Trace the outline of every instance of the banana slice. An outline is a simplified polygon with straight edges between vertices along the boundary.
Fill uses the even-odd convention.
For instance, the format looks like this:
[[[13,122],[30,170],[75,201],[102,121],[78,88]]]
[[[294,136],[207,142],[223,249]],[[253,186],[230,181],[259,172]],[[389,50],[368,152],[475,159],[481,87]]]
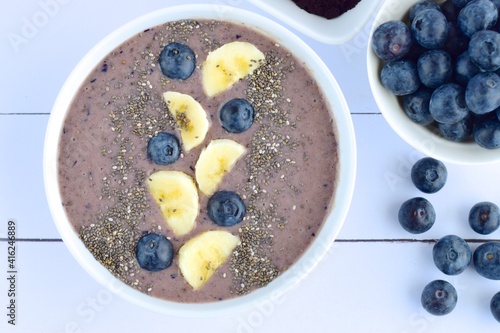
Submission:
[[[239,237],[233,235],[227,231],[219,230],[206,231],[194,237],[184,244],[179,250],[179,268],[186,281],[196,290],[200,288],[207,283],[209,279],[213,276],[218,267],[226,261],[240,241]]]
[[[216,140],[212,140],[209,144],[201,153],[195,167],[195,173],[196,181],[201,192],[208,196],[214,193],[223,177],[232,169],[235,164],[245,152],[246,148],[242,145],[230,139],[218,139]]]
[[[265,57],[264,55],[257,47],[250,43],[237,41],[226,44],[215,50],[209,53],[202,67],[202,83],[207,96],[212,97],[230,88],[235,83],[250,74],[260,66]]]
[[[185,151],[189,151],[202,143],[204,140],[209,127],[209,123],[206,112],[203,108],[192,96],[172,91],[166,91],[163,95],[164,100],[166,103],[171,114],[176,119],[177,125],[180,131],[183,147]]]
[[[164,170],[153,173],[146,181],[151,194],[160,208],[168,226],[173,232],[175,236],[181,236],[190,232],[195,227],[195,221],[199,211],[199,201],[198,192],[194,181],[192,177],[180,171],[175,171]]]

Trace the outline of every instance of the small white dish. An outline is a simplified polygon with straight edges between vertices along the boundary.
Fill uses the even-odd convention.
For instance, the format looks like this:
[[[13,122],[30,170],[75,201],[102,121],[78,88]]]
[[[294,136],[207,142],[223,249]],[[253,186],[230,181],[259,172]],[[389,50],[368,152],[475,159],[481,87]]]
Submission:
[[[247,0],[297,30],[314,39],[323,43],[336,45],[346,42],[355,36],[365,25],[373,15],[381,0],[362,0],[352,9],[338,17],[330,20],[307,12],[299,7],[291,0]]]
[[[380,10],[376,16],[370,34],[367,50],[367,68],[369,83],[375,100],[381,112],[386,120],[392,128],[400,137],[417,150],[431,157],[447,162],[465,165],[476,165],[500,162],[500,150],[490,150],[483,148],[472,142],[455,142],[445,139],[439,135],[435,129],[425,127],[415,123],[403,112],[401,100],[384,88],[380,81],[379,77],[383,62],[375,54],[371,46],[373,31],[381,24],[390,20],[402,20],[413,5],[420,0],[405,1],[395,0],[386,0],[382,5]],[[436,1],[441,4],[444,1]]]
[[[186,317],[199,317],[225,314],[246,308],[258,302],[275,298],[294,286],[309,273],[327,252],[341,228],[346,217],[353,194],[356,169],[356,149],[353,125],[347,103],[337,82],[321,59],[300,39],[277,23],[254,13],[232,7],[213,5],[186,5],[162,9],[140,17],[121,27],[112,33],[92,48],[73,70],[63,86],[54,104],[47,128],[44,149],[44,180],[48,203],[56,226],[66,246],[82,267],[101,284],[125,299],[144,307],[165,314]],[[59,189],[58,166],[58,145],[66,114],[72,101],[82,82],[102,59],[117,46],[136,34],[151,27],[171,21],[196,18],[224,20],[243,23],[265,33],[282,45],[286,47],[307,65],[321,88],[326,91],[337,128],[339,151],[339,172],[336,196],[331,212],[313,243],[295,264],[267,286],[243,296],[219,302],[196,304],[181,303],[164,300],[149,296],[126,285],[110,273],[105,267],[98,263],[82,242],[70,223],[63,207]]]

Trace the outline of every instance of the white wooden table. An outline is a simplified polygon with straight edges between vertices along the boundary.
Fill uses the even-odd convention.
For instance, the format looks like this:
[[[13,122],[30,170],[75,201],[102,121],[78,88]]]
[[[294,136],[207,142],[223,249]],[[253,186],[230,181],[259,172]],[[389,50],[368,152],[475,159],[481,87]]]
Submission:
[[[257,304],[242,312],[219,318],[185,319],[150,312],[127,302],[96,283],[76,262],[65,247],[54,225],[45,199],[42,175],[42,150],[45,131],[52,104],[61,86],[73,67],[94,44],[116,28],[138,16],[162,7],[188,3],[215,3],[236,6],[270,16],[243,0],[125,0],[119,1],[46,0],[0,1],[0,269],[0,332],[304,332],[392,332],[399,333],[422,332],[499,332],[500,326],[489,313],[490,297],[500,289],[500,282],[481,279],[472,266],[458,277],[448,277],[438,271],[431,260],[433,241],[447,234],[456,234],[471,241],[474,250],[483,239],[500,238],[500,231],[486,237],[475,234],[467,224],[468,210],[477,202],[487,200],[500,204],[500,164],[476,167],[447,164],[449,175],[448,182],[441,192],[426,196],[437,210],[437,223],[425,234],[414,236],[405,232],[398,224],[397,211],[404,200],[421,194],[411,184],[409,170],[413,162],[422,156],[397,136],[387,124],[374,102],[366,77],[365,55],[370,24],[352,40],[340,46],[323,45],[297,33],[324,59],[343,90],[351,111],[357,137],[358,153],[358,171],[355,191],[349,214],[337,241],[315,270],[295,288],[283,296],[278,303]],[[438,277],[454,284],[459,294],[458,305],[452,313],[443,317],[428,316],[420,304],[420,293],[425,284]],[[8,223],[11,219],[17,224],[15,296],[9,296]],[[16,326],[8,324],[9,301],[16,301]]]

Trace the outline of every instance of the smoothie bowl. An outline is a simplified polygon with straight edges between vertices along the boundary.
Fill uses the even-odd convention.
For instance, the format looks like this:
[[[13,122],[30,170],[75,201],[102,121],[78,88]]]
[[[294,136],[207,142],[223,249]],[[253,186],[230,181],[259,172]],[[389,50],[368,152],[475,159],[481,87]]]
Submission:
[[[356,158],[354,133],[349,111],[341,90],[325,65],[305,43],[277,24],[252,13],[225,6],[197,6],[170,7],[143,16],[120,28],[96,45],[80,62],[65,82],[54,105],[48,125],[44,150],[44,179],[50,209],[60,234],[71,253],[93,278],[124,298],[152,310],[179,316],[201,316],[219,314],[248,306],[256,301],[279,296],[302,279],[324,256],[341,228],[348,210],[354,186]]]

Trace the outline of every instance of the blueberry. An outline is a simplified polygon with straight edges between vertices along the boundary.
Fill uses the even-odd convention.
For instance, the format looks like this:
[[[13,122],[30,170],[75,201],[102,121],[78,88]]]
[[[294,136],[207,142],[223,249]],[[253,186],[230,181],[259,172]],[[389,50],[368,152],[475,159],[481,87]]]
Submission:
[[[158,165],[168,165],[173,163],[177,161],[180,155],[181,148],[180,147],[179,141],[175,135],[165,132],[159,132],[158,134],[150,139],[147,146],[147,152],[148,158]]]
[[[480,234],[485,235],[490,234],[498,229],[500,225],[500,211],[498,206],[494,203],[485,201],[486,202],[480,202],[474,205],[470,210],[468,220],[471,227],[474,231]]]
[[[461,8],[465,7],[467,4],[468,3],[473,0],[452,0],[453,3],[456,7]]]
[[[429,50],[420,56],[417,62],[417,69],[419,78],[422,84],[430,88],[436,88],[447,82],[450,78],[452,74],[452,69],[451,58],[447,52],[442,50]]]
[[[473,128],[473,137],[475,142],[480,146],[487,149],[496,149],[500,148],[500,121],[497,119],[479,119],[474,123]]]
[[[464,35],[471,37],[475,32],[492,28],[496,23],[498,16],[498,11],[495,5],[489,0],[473,0],[466,5],[459,13],[457,19],[457,23]]]
[[[456,58],[455,63],[455,68],[454,75],[457,82],[462,85],[466,86],[470,79],[481,72],[480,68],[472,62],[469,52],[465,51]]]
[[[421,0],[413,5],[410,9],[409,12],[409,18],[411,22],[415,18],[416,14],[423,10],[428,9],[435,9],[441,11],[441,7],[435,1],[431,0]]]
[[[411,170],[411,179],[414,185],[421,191],[425,193],[435,193],[441,189],[445,185],[447,178],[447,170],[444,164],[440,161],[430,157],[424,157],[417,161],[413,166]]]
[[[448,36],[445,45],[443,46],[443,50],[447,51],[451,57],[452,55],[453,59],[468,49],[468,46],[470,39],[462,33],[455,22],[448,22],[449,29],[448,30]]]
[[[398,220],[402,227],[407,231],[413,234],[420,234],[429,230],[434,224],[436,216],[435,211],[431,203],[424,198],[419,197],[415,197],[404,202],[401,206],[398,213]]]
[[[235,98],[225,103],[222,107],[219,112],[219,118],[221,122],[223,128],[227,131],[233,133],[240,133],[245,131],[249,129],[253,123],[254,119],[255,112],[253,106],[245,99],[239,98]]]
[[[457,275],[463,272],[469,265],[472,259],[472,252],[467,242],[458,236],[452,235],[447,235],[437,241],[433,248],[433,259],[436,267],[446,275]]]
[[[472,116],[470,114],[460,121],[456,123],[448,124],[438,123],[439,132],[443,138],[451,141],[458,142],[464,141],[471,136],[474,121]]]
[[[404,58],[415,62],[416,63],[421,55],[428,50],[417,43],[413,41],[409,51],[405,57]]]
[[[372,35],[372,49],[379,58],[385,61],[391,61],[399,59],[406,55],[410,49],[412,42],[411,34],[410,30],[406,24],[400,21],[393,20],[380,24],[375,30]]]
[[[416,91],[420,87],[420,82],[418,78],[418,74],[415,63],[410,60],[405,59],[386,63],[383,67],[380,74],[381,81],[383,86],[392,93],[397,96],[401,96],[410,94]]]
[[[457,303],[458,297],[457,292],[453,285],[446,281],[442,280],[434,280],[425,286],[421,296],[421,302],[424,309],[428,312],[433,315],[439,316],[446,315],[453,311]]]
[[[242,221],[246,213],[246,208],[244,203],[240,196],[237,193],[230,191],[221,190],[213,194],[208,201],[207,208],[209,218],[217,225],[224,227],[232,226]]]
[[[500,292],[497,292],[492,298],[490,302],[490,309],[493,316],[499,323],[500,321]]]
[[[500,242],[496,241],[489,241],[477,247],[473,254],[473,261],[476,271],[482,276],[488,279],[495,280],[500,280]]]
[[[159,63],[162,73],[169,78],[177,80],[185,80],[191,76],[194,71],[196,64],[196,58],[192,49],[187,45],[175,42],[172,42],[164,47],[159,56]]]
[[[431,124],[434,120],[429,111],[429,103],[431,94],[429,91],[421,89],[412,94],[404,96],[403,104],[403,108],[408,117],[414,122],[425,126]]]
[[[446,83],[434,90],[430,98],[429,109],[431,114],[435,120],[441,123],[450,124],[459,122],[467,116],[469,112],[469,109],[466,103],[465,96],[465,89],[461,86],[455,83]]]
[[[435,49],[443,47],[447,39],[449,29],[447,20],[443,13],[435,9],[426,9],[417,13],[411,25],[411,30],[416,42],[427,49]]]
[[[138,242],[136,246],[136,258],[140,267],[146,270],[154,272],[162,270],[170,266],[172,262],[174,252],[173,247],[169,240],[163,235],[155,233],[149,233],[142,237]]]
[[[492,30],[483,30],[476,33],[471,37],[468,48],[471,59],[478,67],[485,71],[494,71],[500,68],[500,33]]]
[[[482,72],[470,79],[465,90],[465,100],[470,110],[476,114],[481,115],[486,114],[500,107],[500,76],[492,72]]]
[[[441,4],[441,10],[445,16],[448,21],[448,22],[452,22],[456,21],[460,8],[456,6],[453,2],[453,0],[446,0],[445,2]]]

